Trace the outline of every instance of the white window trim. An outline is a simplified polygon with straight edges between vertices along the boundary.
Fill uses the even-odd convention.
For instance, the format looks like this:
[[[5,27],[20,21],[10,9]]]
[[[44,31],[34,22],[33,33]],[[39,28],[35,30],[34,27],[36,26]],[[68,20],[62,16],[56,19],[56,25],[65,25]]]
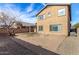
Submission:
[[[66,14],[66,8],[61,8],[63,9],[59,9],[58,12],[58,16],[65,16]],[[63,13],[64,14],[61,13],[62,11]]]
[[[51,24],[52,26],[57,25],[58,25],[58,31],[53,31],[53,30],[50,32],[59,32],[63,29],[62,28],[61,24]],[[49,29],[50,31],[50,28]]]
[[[44,20],[45,19],[45,15],[39,15],[38,18],[39,20]],[[40,17],[44,17],[41,19],[39,19]]]
[[[53,16],[52,15],[51,12],[48,12],[47,15],[49,17]]]

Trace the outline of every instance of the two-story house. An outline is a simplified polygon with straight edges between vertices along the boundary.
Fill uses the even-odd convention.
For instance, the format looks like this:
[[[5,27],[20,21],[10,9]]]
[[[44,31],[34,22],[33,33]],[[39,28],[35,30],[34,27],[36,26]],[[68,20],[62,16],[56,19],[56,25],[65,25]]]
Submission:
[[[47,34],[61,35],[63,35],[68,36],[70,33],[70,29],[71,23],[70,25],[71,19],[71,13],[69,12],[71,12],[70,8],[70,4],[48,4],[46,7],[39,12],[38,13],[36,16],[37,16],[37,23],[36,21],[37,27],[37,31],[38,33]]]

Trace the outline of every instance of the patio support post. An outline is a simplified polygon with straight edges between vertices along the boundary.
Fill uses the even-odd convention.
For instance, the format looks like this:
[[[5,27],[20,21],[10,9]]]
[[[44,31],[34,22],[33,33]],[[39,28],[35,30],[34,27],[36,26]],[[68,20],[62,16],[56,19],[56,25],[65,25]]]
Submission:
[[[29,25],[29,32],[31,32],[31,27]]]

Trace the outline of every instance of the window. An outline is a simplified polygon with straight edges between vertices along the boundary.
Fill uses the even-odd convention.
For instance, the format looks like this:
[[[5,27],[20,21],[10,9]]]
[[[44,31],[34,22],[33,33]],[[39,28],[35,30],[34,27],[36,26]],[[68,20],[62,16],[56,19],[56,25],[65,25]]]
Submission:
[[[43,31],[43,26],[39,26],[38,30],[41,31]]]
[[[50,25],[50,31],[60,31],[61,29],[61,25]]]
[[[48,12],[47,16],[48,14],[48,17],[52,16],[51,12]]]
[[[59,9],[58,12],[58,16],[64,16],[65,14],[65,8],[61,9]]]
[[[45,19],[45,15],[42,15],[38,16],[38,19],[42,20]]]

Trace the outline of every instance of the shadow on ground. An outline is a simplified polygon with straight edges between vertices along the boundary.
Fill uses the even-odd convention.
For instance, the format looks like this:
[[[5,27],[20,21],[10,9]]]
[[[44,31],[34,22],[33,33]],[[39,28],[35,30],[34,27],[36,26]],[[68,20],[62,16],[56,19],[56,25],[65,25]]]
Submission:
[[[17,44],[18,43],[26,48],[27,48],[33,52],[37,54],[35,55],[60,55],[58,54],[53,52],[43,48],[41,46],[37,46],[28,42],[24,41],[20,39],[14,38],[16,37],[11,37],[13,41],[14,40]]]
[[[58,55],[58,54],[43,48],[41,46],[37,46],[28,42],[26,42],[20,39],[18,39],[12,36],[8,36],[8,35],[4,33],[0,33],[0,55]]]

